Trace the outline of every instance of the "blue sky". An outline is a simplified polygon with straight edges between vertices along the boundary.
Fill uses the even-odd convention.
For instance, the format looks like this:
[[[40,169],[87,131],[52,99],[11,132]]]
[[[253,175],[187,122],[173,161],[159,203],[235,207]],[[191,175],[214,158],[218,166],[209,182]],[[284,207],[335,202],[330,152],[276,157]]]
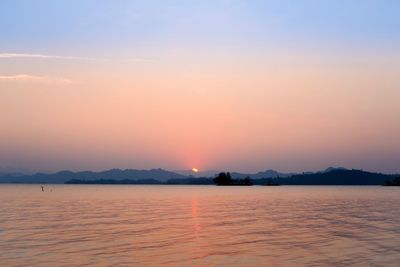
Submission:
[[[368,0],[358,1],[237,1],[233,0],[217,1],[72,1],[34,1],[6,0],[1,3],[0,16],[1,50],[12,51],[64,52],[77,54],[106,53],[108,49],[115,47],[124,50],[142,46],[153,48],[176,45],[190,48],[200,46],[215,47],[227,45],[250,48],[256,46],[289,46],[296,45],[316,47],[337,45],[355,47],[359,46],[375,48],[384,47],[393,48],[399,46],[400,36],[400,1],[379,1]]]

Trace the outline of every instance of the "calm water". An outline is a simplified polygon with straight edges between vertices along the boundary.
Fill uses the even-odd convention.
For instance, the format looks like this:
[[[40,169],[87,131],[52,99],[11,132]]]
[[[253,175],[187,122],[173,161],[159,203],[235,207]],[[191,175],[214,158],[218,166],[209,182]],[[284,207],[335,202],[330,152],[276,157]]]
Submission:
[[[47,185],[44,192],[36,185],[0,185],[0,266],[226,266],[400,266],[400,188],[372,187],[307,187],[297,186],[265,187],[161,186]]]

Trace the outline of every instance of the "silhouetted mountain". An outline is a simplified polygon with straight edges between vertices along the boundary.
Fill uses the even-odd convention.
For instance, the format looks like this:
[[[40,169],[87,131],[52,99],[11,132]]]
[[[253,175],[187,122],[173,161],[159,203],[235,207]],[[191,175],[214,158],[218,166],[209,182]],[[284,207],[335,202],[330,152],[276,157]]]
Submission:
[[[400,186],[400,176],[396,177],[395,177],[386,181],[384,185],[387,186]]]
[[[10,172],[12,173],[8,172],[0,172],[0,177],[6,176],[10,176],[17,177],[26,175],[28,174],[22,173],[18,173]]]
[[[329,167],[324,170],[320,172],[326,173],[329,172],[336,170],[347,170],[346,168],[342,167]]]
[[[33,174],[33,172],[31,170],[22,168],[16,168],[8,166],[1,166],[0,169],[0,176],[10,175],[17,176],[25,175],[29,174]]]
[[[0,183],[64,183],[68,181],[70,183],[88,183],[111,184],[213,184],[213,179],[210,177],[196,177],[183,175],[161,169],[142,170],[126,169],[128,170],[114,169],[100,172],[84,171],[77,172],[67,171],[63,171],[51,174],[42,173],[38,173],[30,175],[20,174],[7,174],[0,176]],[[251,178],[251,183],[259,185],[271,184],[292,185],[382,185],[396,176],[359,170],[350,170],[342,168],[333,168],[332,167],[323,171],[311,173],[296,174],[292,175],[269,170],[253,174],[231,173],[231,184],[240,184],[245,183],[245,177]]]
[[[294,174],[292,173],[281,173],[274,170],[268,169],[270,170],[267,170],[259,172],[253,174],[249,173],[243,173],[233,172],[231,173],[232,177],[238,179],[242,179],[246,177],[250,177],[253,179],[273,178],[282,177],[288,177]]]
[[[174,170],[173,172],[189,177],[191,176],[199,178],[204,177],[213,177],[217,175],[220,171],[214,170],[212,170],[200,171],[196,173],[191,170]]]
[[[142,170],[126,169],[128,170],[113,169],[101,172],[83,171],[79,172],[63,171],[51,174],[39,173],[28,175],[17,176],[13,175],[5,175],[0,177],[0,183],[64,183],[70,180],[83,180],[87,181],[94,180],[141,180],[152,179],[165,182],[169,179],[182,179],[188,177],[161,169]]]
[[[294,175],[290,177],[286,178],[277,178],[276,181],[278,184],[289,185],[383,185],[387,179],[393,178],[391,177],[393,176],[379,173],[373,173],[360,170],[349,170],[341,168],[336,168],[327,171],[308,174],[307,173]]]

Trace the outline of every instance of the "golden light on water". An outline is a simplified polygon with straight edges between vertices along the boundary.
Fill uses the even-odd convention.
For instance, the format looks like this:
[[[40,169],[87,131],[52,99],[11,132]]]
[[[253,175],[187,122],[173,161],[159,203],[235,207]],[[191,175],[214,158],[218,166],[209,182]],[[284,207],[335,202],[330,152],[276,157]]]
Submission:
[[[192,168],[192,171],[196,173],[199,171],[197,168]]]

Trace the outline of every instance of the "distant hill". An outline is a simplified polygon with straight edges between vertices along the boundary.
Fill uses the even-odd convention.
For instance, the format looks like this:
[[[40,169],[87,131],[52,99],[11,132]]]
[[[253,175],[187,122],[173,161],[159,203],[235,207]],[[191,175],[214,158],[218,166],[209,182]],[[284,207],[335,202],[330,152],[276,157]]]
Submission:
[[[196,173],[191,170],[174,170],[173,172],[189,177],[198,177],[196,178],[205,177],[215,177],[220,171],[215,170],[211,170],[201,171],[200,169],[200,171]]]
[[[38,173],[31,175],[8,175],[0,176],[0,183],[64,183],[70,180],[87,180],[85,181],[94,180],[140,180],[153,179],[161,182],[165,182],[170,179],[183,179],[188,177],[179,174],[161,169],[142,170],[128,169],[124,170],[118,169],[113,169],[101,172],[83,171],[79,172],[65,171],[50,174]]]
[[[5,166],[0,166],[0,177],[3,176],[8,175],[21,176],[19,175],[33,174],[34,172],[28,169],[20,168],[16,168]]]
[[[361,170],[350,170],[342,168],[329,168],[326,170],[321,172],[313,173],[309,173],[299,174],[293,175],[287,178],[280,178],[276,179],[277,183],[285,185],[383,185],[387,180],[392,178],[394,176],[385,174],[368,172]]]
[[[294,174],[292,173],[281,173],[274,170],[268,169],[270,170],[261,171],[253,174],[249,173],[244,173],[232,172],[231,175],[233,178],[238,179],[243,179],[246,177],[250,177],[253,179],[271,178],[284,177],[288,177]]]
[[[342,167],[328,167],[328,168],[320,172],[326,173],[329,172],[336,170],[347,170],[346,168]]]

